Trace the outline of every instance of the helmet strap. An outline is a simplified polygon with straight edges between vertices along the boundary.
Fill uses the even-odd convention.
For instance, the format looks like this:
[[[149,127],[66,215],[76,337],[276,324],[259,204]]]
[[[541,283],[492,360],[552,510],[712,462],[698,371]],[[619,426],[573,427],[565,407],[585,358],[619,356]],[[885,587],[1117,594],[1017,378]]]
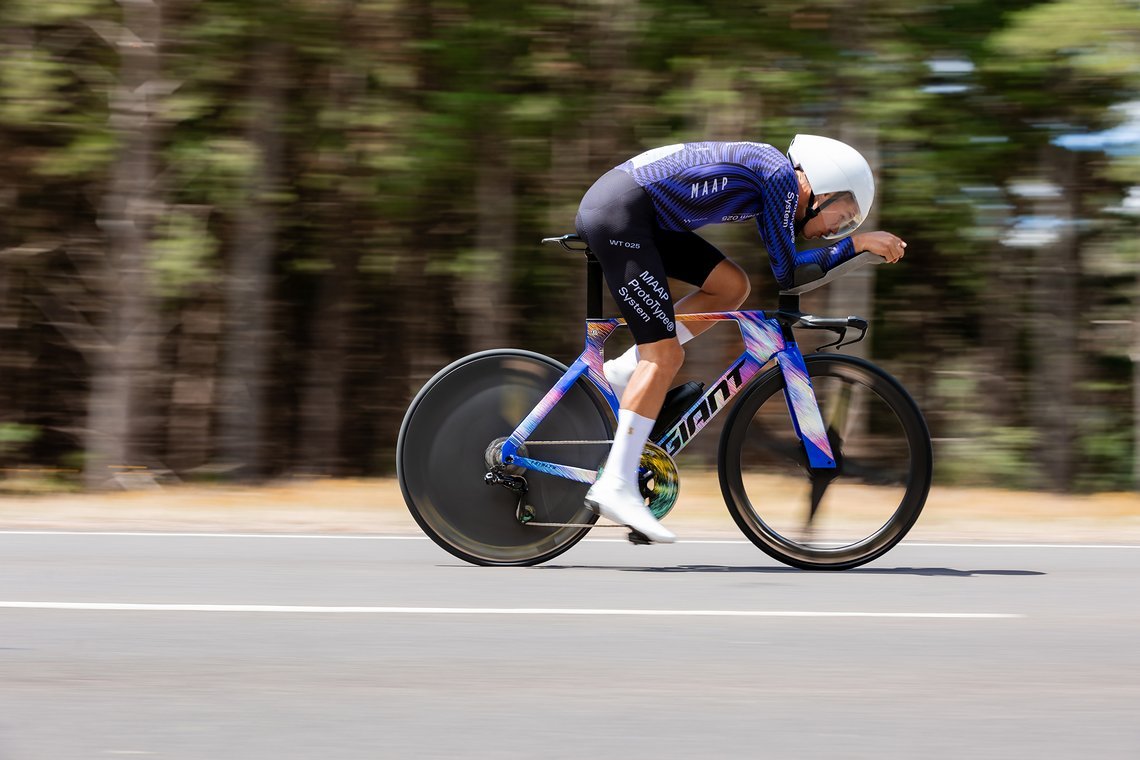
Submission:
[[[795,233],[798,235],[802,234],[805,225],[819,214],[821,209],[815,207],[816,198],[814,192],[810,192],[806,210],[803,219],[794,222]]]

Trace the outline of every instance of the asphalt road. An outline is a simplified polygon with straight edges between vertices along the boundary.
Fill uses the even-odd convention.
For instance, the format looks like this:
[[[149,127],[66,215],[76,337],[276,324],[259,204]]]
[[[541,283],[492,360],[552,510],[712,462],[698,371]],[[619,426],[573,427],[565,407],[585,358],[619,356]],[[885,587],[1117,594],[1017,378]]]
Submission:
[[[63,760],[120,756],[257,760],[293,758],[1129,758],[1140,758],[1140,545],[902,545],[875,563],[847,573],[805,573],[778,565],[747,543],[718,541],[636,548],[618,540],[585,542],[548,565],[535,568],[477,568],[460,563],[425,540],[406,537],[272,537],[0,533],[0,760]]]

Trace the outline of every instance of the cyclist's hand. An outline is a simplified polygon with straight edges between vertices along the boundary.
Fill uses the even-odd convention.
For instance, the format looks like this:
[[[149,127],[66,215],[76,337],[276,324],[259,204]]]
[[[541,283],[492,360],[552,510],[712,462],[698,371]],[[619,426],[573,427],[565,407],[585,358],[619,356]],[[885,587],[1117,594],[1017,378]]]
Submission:
[[[905,253],[906,243],[900,238],[888,232],[881,231],[853,235],[852,240],[855,250],[860,252],[867,251],[875,254],[883,258],[889,263],[894,263],[901,259]]]

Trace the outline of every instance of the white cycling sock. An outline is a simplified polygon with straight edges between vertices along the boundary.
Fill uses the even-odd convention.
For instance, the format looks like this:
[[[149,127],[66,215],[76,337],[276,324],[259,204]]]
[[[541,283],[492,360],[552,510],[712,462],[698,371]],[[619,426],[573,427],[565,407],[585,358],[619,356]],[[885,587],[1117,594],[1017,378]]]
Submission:
[[[617,428],[612,446],[602,476],[605,480],[619,480],[634,484],[638,482],[638,471],[642,452],[654,424],[654,420],[637,414],[629,409],[619,409]]]
[[[636,345],[635,345],[619,356],[606,362],[603,367],[606,378],[613,389],[615,396],[620,400],[640,360],[640,354]],[[678,322],[676,326],[676,335],[682,345],[694,337],[690,330],[682,323]]]

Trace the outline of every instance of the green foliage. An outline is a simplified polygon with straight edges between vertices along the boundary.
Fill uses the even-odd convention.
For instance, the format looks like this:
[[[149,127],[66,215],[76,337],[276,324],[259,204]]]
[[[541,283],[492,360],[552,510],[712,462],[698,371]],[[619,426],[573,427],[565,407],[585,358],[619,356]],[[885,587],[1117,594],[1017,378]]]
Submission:
[[[168,149],[168,160],[172,169],[180,179],[179,191],[184,197],[196,199],[229,209],[236,209],[246,198],[246,187],[258,160],[257,150],[246,140],[231,136],[218,136],[202,140],[190,139],[177,142]]]
[[[1011,190],[1013,180],[1045,174],[1044,151],[1058,134],[1111,127],[1123,118],[1115,104],[1137,99],[1140,5],[1112,0],[967,0],[938,4],[840,2],[639,0],[634,2],[465,0],[334,2],[213,0],[165,7],[160,71],[156,75],[153,209],[162,210],[148,240],[159,300],[175,301],[211,292],[234,253],[235,227],[265,160],[250,133],[254,56],[275,51],[287,94],[275,131],[284,148],[279,185],[258,199],[282,209],[274,311],[287,323],[272,349],[293,372],[304,369],[317,287],[349,262],[355,269],[346,335],[349,394],[400,407],[426,367],[462,352],[477,320],[456,319],[452,295],[491,275],[511,284],[508,308],[520,344],[558,354],[577,350],[580,261],[538,249],[539,237],[570,230],[580,195],[600,173],[641,149],[684,139],[750,139],[784,146],[797,131],[850,135],[875,151],[879,180],[878,227],[898,232],[911,243],[903,266],[877,272],[875,353],[923,379],[928,414],[940,443],[938,476],[953,481],[1035,487],[1037,449],[1047,443],[1022,393],[1036,381],[1031,341],[1035,250],[1006,246],[1010,225],[1041,210]],[[35,277],[63,279],[85,315],[104,313],[90,280],[79,280],[84,253],[108,246],[98,211],[124,145],[110,105],[124,58],[108,41],[126,22],[122,7],[106,0],[8,0],[0,5],[0,150],[7,172],[0,198],[0,243],[7,248],[42,239],[61,240],[69,256],[28,263]],[[1136,316],[1137,218],[1113,209],[1140,178],[1138,157],[1080,154],[1066,188],[1080,232],[1078,300],[1096,305],[1083,317],[1124,321]],[[1118,331],[1089,330],[1073,348],[1089,368],[1072,412],[1083,420],[1074,452],[1084,464],[1077,487],[1118,487],[1132,482],[1130,369],[1097,361],[1127,351]],[[501,206],[478,196],[480,165],[496,160],[515,190],[505,251],[477,251],[476,233]],[[403,411],[368,409],[356,461],[371,462]],[[712,235],[750,269],[764,264],[752,229]],[[968,348],[998,338],[1009,353],[995,369]],[[986,391],[997,372],[1013,392],[1007,408],[993,409]],[[299,415],[292,407],[273,416],[288,423]],[[26,391],[10,404],[34,403]]]
[[[962,439],[952,439],[937,447],[937,476],[941,483],[969,486],[995,486],[1019,489],[1040,489],[1044,487],[1035,461],[1034,452],[1038,439],[1036,432],[1029,428],[998,426],[986,423],[978,425],[978,436]]]
[[[1015,15],[1009,27],[993,35],[991,43],[995,49],[1017,60],[1021,66],[1033,65],[1052,68],[1063,64],[1086,77],[1119,77],[1140,82],[1140,69],[1136,66],[1137,34],[1140,30],[1140,5],[1124,0],[1055,0],[1022,11]]]
[[[1140,183],[1140,154],[1134,155],[1124,155],[1108,163],[1102,170],[1105,178],[1114,182],[1134,184]]]
[[[211,282],[215,277],[214,259],[218,246],[218,241],[212,237],[202,213],[191,213],[175,209],[168,213],[157,226],[151,265],[154,272],[158,291],[163,297],[172,298],[182,295],[194,286]]]
[[[4,65],[0,67],[0,124],[15,126],[32,126],[59,113],[65,107],[57,92],[69,81],[69,74],[65,64],[57,60],[48,52],[38,49],[18,49],[13,46],[0,46],[0,52],[4,60]]]
[[[1133,471],[1133,430],[1127,417],[1122,418],[1117,409],[1131,397],[1131,387],[1124,375],[1125,382],[1102,380],[1083,384],[1083,388],[1090,400],[1083,415],[1075,421],[1077,427],[1075,448],[1080,467],[1074,485],[1075,490],[1087,491],[1124,490],[1135,487],[1135,477]]]
[[[15,26],[55,25],[105,14],[109,5],[103,0],[52,0],[46,3],[39,0],[6,0],[0,8],[0,24],[9,24]]]
[[[22,447],[36,440],[40,435],[40,429],[35,426],[16,423],[0,423],[0,455],[5,455],[17,451]]]
[[[104,131],[77,134],[70,142],[55,150],[44,153],[36,163],[36,173],[43,177],[66,178],[74,178],[96,176],[104,172],[114,159],[118,148],[118,141],[112,133]]]

